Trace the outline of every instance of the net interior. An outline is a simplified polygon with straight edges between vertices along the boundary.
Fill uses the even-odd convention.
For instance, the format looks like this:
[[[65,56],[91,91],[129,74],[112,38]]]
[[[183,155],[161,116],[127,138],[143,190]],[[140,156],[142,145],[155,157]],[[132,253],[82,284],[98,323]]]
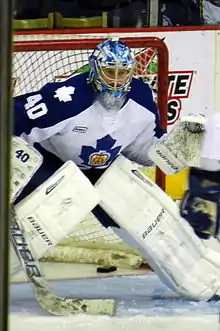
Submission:
[[[24,94],[38,90],[46,83],[54,81],[60,81],[66,79],[72,75],[87,70],[88,57],[98,40],[92,43],[91,40],[82,43],[72,44],[63,40],[58,43],[42,42],[19,42],[15,43],[15,50],[13,58],[13,89],[14,95]],[[142,259],[135,250],[122,243],[121,239],[110,229],[103,228],[93,215],[89,214],[75,229],[68,237],[53,250],[48,252],[43,259],[58,261],[66,261],[101,264],[108,265],[131,266],[136,267],[142,263]],[[155,48],[154,43],[146,42],[146,37],[142,43],[140,42],[138,47],[129,42],[134,57],[136,61],[134,76],[142,79],[145,83],[150,85],[159,104],[162,120],[165,121],[166,104],[160,97],[160,93],[166,96],[166,76],[163,82],[160,78],[160,83],[164,84],[159,90],[158,85],[158,71],[160,74],[160,69],[161,61],[166,61],[160,56],[158,56],[158,48]],[[155,169],[144,169],[151,178],[155,180]],[[162,182],[161,177],[158,177],[160,182]],[[105,254],[108,257],[104,258]]]

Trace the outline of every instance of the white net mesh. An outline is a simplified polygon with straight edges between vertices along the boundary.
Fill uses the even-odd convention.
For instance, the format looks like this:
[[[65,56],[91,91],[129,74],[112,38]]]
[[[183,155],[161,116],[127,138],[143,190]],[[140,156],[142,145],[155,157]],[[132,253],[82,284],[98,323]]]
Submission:
[[[128,266],[137,267],[143,262],[142,259],[135,250],[125,245],[121,241],[111,229],[104,229],[91,213],[87,218],[80,223],[75,229],[75,231],[54,250],[45,255],[45,260],[64,261],[69,261],[87,263],[94,263],[108,265]],[[52,81],[61,81],[76,73],[87,69],[88,57],[92,50],[88,40],[88,49],[83,49],[79,50],[71,48],[68,50],[56,50],[52,49],[45,51],[40,50],[39,45],[34,51],[30,51],[27,45],[26,49],[22,48],[22,52],[18,47],[15,50],[13,58],[13,81],[14,95],[24,94],[30,92],[38,90],[45,84]],[[156,95],[157,87],[157,53],[155,48],[151,47],[144,47],[140,48],[132,48],[132,53],[136,60],[136,67],[134,76],[143,79],[146,83],[150,83]],[[155,173],[154,169],[145,170],[151,178],[155,179]]]
[[[27,52],[15,52],[13,59],[13,81],[14,95],[19,95],[38,90],[44,85],[49,82],[59,81],[67,78],[79,71],[87,70],[88,57],[92,50],[88,49],[86,50],[41,51]],[[136,60],[136,67],[134,72],[134,76],[142,79],[146,82],[149,82],[152,87],[156,86],[156,73],[153,69],[154,67],[156,72],[156,62],[157,56],[156,52],[153,48],[141,49],[132,49],[132,53]]]

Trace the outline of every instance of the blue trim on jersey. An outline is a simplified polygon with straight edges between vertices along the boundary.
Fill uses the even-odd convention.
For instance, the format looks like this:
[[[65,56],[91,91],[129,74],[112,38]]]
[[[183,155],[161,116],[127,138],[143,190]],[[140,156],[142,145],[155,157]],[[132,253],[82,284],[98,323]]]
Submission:
[[[19,96],[14,98],[14,135],[20,136],[23,133],[29,135],[33,128],[37,128],[42,129],[52,127],[59,123],[72,118],[90,107],[93,103],[96,97],[96,93],[91,84],[87,84],[88,72],[86,72],[72,77],[62,82],[56,82],[48,83],[38,91]],[[159,138],[165,133],[160,127],[159,122],[159,116],[155,102],[153,100],[152,91],[148,85],[137,79],[132,78],[131,89],[127,96],[127,100],[130,98],[151,112],[155,115],[155,121],[156,125],[155,130],[155,136]],[[24,106],[27,102],[27,97],[34,96],[41,93],[42,100],[35,104],[45,103],[48,109],[47,113],[35,119],[30,119]],[[72,100],[67,102],[61,101],[57,98],[53,98],[57,89],[64,87],[75,87],[75,92],[71,95]]]
[[[155,135],[158,139],[159,138],[166,132],[160,127],[160,115],[159,115],[157,106],[154,101],[151,88],[145,83],[133,77],[131,85],[131,90],[128,94],[128,98],[132,99],[133,100],[151,112],[155,115],[155,125],[156,123],[155,131]]]
[[[49,83],[44,86],[38,91],[19,96],[14,98],[14,134],[19,136],[23,133],[30,134],[31,130],[36,127],[41,129],[51,127],[67,119],[69,119],[84,111],[92,105],[95,98],[95,93],[92,85],[87,83],[88,73],[87,72],[72,77],[62,82],[55,82]],[[49,111],[44,115],[35,119],[30,119],[28,116],[24,106],[27,102],[27,97],[33,96],[41,93],[42,98],[43,99],[36,104],[45,103]],[[74,94],[71,94],[72,100],[67,102],[59,101],[59,99],[54,97],[56,90],[64,86],[68,87],[70,86],[75,87]]]

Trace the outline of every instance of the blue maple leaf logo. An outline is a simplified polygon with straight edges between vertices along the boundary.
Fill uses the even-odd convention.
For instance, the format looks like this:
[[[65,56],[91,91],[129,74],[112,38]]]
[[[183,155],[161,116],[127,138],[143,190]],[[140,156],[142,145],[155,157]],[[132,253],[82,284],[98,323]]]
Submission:
[[[113,147],[117,141],[110,136],[111,135],[106,135],[106,136],[96,141],[96,146],[95,148],[91,146],[82,146],[81,154],[79,156],[83,161],[84,162],[80,165],[83,165],[87,167],[99,167],[99,168],[108,166],[117,156],[119,153],[122,146]]]

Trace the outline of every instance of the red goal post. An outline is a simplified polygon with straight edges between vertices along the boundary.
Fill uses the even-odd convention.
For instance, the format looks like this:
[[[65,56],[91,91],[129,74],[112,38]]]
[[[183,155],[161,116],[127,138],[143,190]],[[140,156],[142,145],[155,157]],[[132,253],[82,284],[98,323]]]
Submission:
[[[100,33],[73,33],[45,32],[18,34],[15,35],[13,61],[13,78],[14,95],[23,94],[37,90],[45,84],[51,81],[56,81],[64,79],[86,68],[88,57],[97,44],[111,35],[100,30]],[[163,40],[154,37],[135,35],[135,28],[133,33],[123,34],[120,38],[127,43],[131,49],[136,62],[134,76],[141,79],[150,85],[154,91],[160,114],[161,127],[166,129],[167,121],[167,103],[168,81],[168,51],[166,45]],[[97,248],[101,253],[102,259],[104,254],[102,250],[105,249],[112,252],[121,251],[128,256],[133,250],[127,247],[112,233],[107,230],[102,228],[94,218],[90,215],[76,230],[74,233],[57,248],[62,250],[61,256],[65,261],[98,263]],[[165,186],[165,175],[161,172],[156,170],[156,181],[164,190]],[[57,256],[60,252],[49,254],[46,259],[61,260]],[[95,262],[90,254],[92,249],[96,249],[95,258]],[[114,264],[108,254],[108,261],[104,264]],[[152,71],[152,65],[156,66],[156,71]],[[85,262],[84,253],[89,260]],[[78,253],[81,257],[75,257]],[[74,248],[70,252],[70,247]],[[87,252],[82,253],[82,249]]]

